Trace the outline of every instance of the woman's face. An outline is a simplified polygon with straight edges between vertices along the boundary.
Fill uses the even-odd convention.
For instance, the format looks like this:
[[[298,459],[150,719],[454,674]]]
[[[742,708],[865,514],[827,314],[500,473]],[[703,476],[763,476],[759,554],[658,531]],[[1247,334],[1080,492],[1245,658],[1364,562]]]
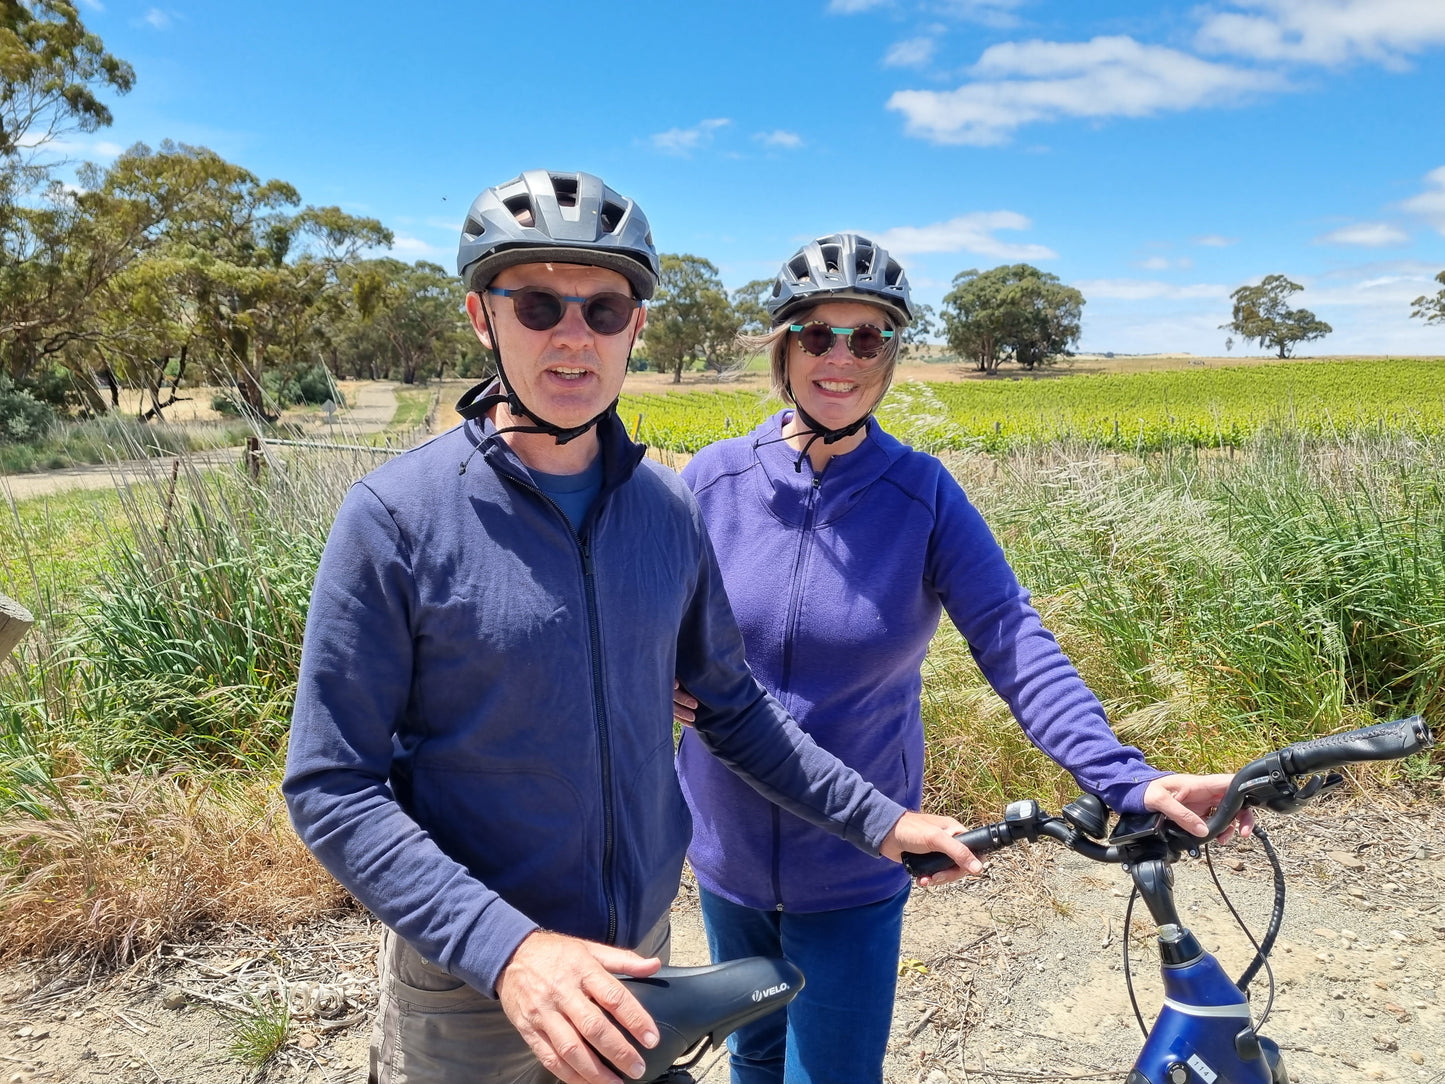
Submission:
[[[799,334],[789,331],[787,338],[787,373],[795,401],[807,415],[827,429],[843,428],[860,418],[874,406],[884,380],[886,367],[882,351],[873,357],[861,359],[850,353],[846,336],[836,334],[832,347],[820,357],[809,354],[799,343]],[[793,318],[790,323],[802,325],[819,320],[835,328],[851,328],[867,323],[886,331],[891,325],[885,310],[867,303],[852,301],[835,301],[823,303]]]

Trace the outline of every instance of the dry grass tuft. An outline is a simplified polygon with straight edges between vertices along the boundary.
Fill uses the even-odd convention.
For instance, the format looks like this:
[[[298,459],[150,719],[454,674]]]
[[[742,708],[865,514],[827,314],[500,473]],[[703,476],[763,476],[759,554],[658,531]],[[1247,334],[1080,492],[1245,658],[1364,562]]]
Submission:
[[[61,957],[118,965],[136,960],[166,942],[182,939],[206,924],[243,921],[252,928],[281,929],[354,903],[315,861],[292,831],[275,783],[255,778],[204,778],[174,771],[160,776],[127,775],[99,781],[77,777],[59,780],[49,807],[22,814],[15,808],[0,822],[0,960]]]

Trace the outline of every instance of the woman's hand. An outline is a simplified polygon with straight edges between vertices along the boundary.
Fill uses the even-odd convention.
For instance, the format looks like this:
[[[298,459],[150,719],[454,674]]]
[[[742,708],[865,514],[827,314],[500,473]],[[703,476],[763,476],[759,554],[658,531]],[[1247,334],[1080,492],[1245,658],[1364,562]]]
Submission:
[[[1144,804],[1147,810],[1162,813],[1192,835],[1205,836],[1208,830],[1205,819],[1217,806],[1233,778],[1232,774],[1197,775],[1177,773],[1157,778],[1150,782],[1144,794]],[[1253,810],[1247,807],[1240,811],[1232,823],[1218,838],[1218,842],[1226,842],[1237,833],[1242,838],[1251,836],[1255,820]]]
[[[674,710],[674,720],[685,725],[692,725],[696,718],[696,710],[699,705],[698,701],[688,693],[686,689],[681,686],[679,681],[675,679],[673,696]]]

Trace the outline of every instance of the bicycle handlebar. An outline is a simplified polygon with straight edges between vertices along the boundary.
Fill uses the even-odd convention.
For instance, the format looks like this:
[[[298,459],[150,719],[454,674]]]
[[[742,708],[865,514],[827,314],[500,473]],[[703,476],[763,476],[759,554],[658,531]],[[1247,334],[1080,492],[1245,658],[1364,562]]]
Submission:
[[[1433,735],[1420,715],[1294,744],[1251,762],[1235,774],[1208,823],[1207,836],[1193,837],[1168,821],[1160,831],[1175,849],[1194,848],[1223,834],[1243,806],[1265,804],[1283,813],[1294,810],[1322,791],[1323,780],[1316,778],[1297,788],[1290,781],[1354,762],[1397,759],[1425,750],[1433,744]],[[1035,800],[1010,803],[1003,821],[958,833],[954,838],[978,856],[1043,834],[1096,861],[1118,863],[1129,859],[1129,846],[1098,844],[1061,819],[1043,812]],[[929,876],[951,867],[954,862],[941,852],[909,853],[903,854],[904,865],[914,877]]]
[[[1208,818],[1208,833],[1204,840],[1214,839],[1226,828],[1245,804],[1251,804],[1251,790],[1283,776],[1295,777],[1309,775],[1357,762],[1399,759],[1422,751],[1433,744],[1433,736],[1421,715],[1410,717],[1293,744],[1250,763],[1236,774],[1215,812]]]

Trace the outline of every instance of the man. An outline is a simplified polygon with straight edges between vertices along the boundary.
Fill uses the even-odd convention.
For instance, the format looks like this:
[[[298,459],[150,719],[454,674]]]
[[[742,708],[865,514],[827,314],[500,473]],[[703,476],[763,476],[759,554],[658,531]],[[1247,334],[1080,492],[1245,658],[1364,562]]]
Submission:
[[[468,284],[467,311],[479,340],[495,352],[500,380],[463,397],[464,424],[374,471],[349,491],[328,540],[310,605],[284,790],[299,833],[330,871],[384,922],[379,1016],[371,1053],[376,1084],[458,1081],[618,1081],[599,1054],[635,1078],[643,1064],[621,1029],[649,1048],[657,1042],[654,1023],[613,975],[647,976],[659,968],[691,823],[673,769],[672,693],[676,676],[700,703],[695,730],[719,757],[782,806],[875,853],[942,850],[972,872],[979,864],[952,839],[957,822],[905,811],[811,742],[753,679],[696,506],[683,483],[630,442],[614,407],[660,268],[643,211],[590,175],[530,171],[477,197],[459,243],[458,270]]]

